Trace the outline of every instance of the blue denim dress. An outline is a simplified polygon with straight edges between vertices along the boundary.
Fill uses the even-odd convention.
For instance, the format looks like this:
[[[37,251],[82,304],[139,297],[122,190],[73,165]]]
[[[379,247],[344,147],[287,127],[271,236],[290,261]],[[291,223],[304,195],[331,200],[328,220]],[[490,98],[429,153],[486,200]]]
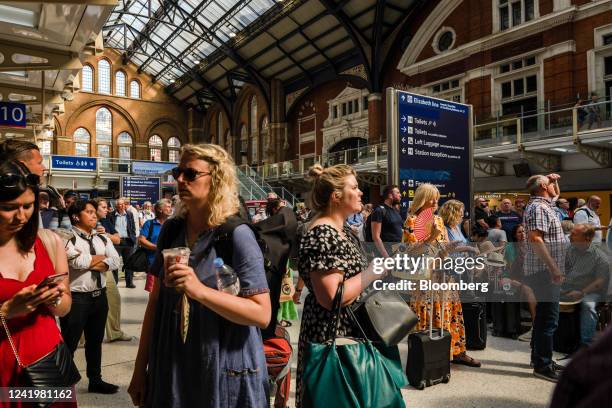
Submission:
[[[212,408],[241,407],[268,407],[268,393],[267,370],[260,331],[257,327],[240,325],[230,322],[201,304],[190,299],[189,331],[184,345],[180,333],[180,313],[177,307],[181,294],[163,284],[163,262],[160,251],[166,248],[185,246],[185,229],[184,220],[172,219],[165,222],[159,237],[157,257],[150,272],[160,279],[160,290],[151,341],[147,374],[147,392],[146,405],[150,407],[208,407]],[[233,233],[234,246],[232,264],[240,280],[241,288],[240,296],[249,296],[268,292],[263,263],[263,257],[254,235],[247,225],[240,225]],[[202,282],[207,286],[216,288],[216,278],[213,263],[216,253],[211,245],[213,230],[201,235],[193,248],[189,262]],[[197,262],[209,249],[209,254]]]

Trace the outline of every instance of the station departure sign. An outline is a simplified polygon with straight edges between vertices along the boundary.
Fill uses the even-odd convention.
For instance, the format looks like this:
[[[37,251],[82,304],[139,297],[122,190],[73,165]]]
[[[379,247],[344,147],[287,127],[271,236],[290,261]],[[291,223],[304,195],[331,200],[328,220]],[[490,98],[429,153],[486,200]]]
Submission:
[[[467,217],[472,207],[472,137],[471,106],[463,104],[388,88],[387,92],[388,110],[387,126],[390,157],[388,163],[391,182],[399,185],[402,196],[401,206],[402,214],[406,213],[412,202],[416,188],[422,183],[430,183],[436,186],[441,194],[440,204],[449,199],[456,199],[464,203]]]

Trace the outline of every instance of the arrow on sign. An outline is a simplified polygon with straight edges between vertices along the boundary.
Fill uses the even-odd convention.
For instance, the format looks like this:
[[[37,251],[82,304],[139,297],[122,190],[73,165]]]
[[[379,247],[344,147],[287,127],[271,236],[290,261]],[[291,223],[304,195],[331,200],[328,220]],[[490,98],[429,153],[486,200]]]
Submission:
[[[404,148],[402,148],[402,153],[406,154],[404,153],[406,153],[406,149]]]
[[[403,207],[406,207],[407,205],[406,201],[405,203],[404,201],[402,204]]]
[[[403,114],[401,118],[402,122],[406,122],[407,118],[405,115],[404,116]]]
[[[404,181],[402,181],[402,185],[405,186],[407,185],[407,183],[404,179]]]
[[[404,136],[402,139],[403,144],[404,143],[406,143],[406,139]]]
[[[407,132],[407,128],[405,126],[400,129],[404,132]]]
[[[405,101],[405,95],[402,95],[401,98],[402,101]]]
[[[406,195],[406,191],[403,191],[402,194],[405,198]]]

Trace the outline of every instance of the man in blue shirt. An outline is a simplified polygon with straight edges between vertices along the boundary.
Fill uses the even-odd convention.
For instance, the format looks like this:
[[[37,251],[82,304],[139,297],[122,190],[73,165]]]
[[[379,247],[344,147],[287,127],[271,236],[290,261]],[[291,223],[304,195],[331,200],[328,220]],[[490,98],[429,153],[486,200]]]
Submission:
[[[140,246],[148,250],[147,255],[149,265],[153,264],[155,257],[157,246],[156,246],[161,228],[163,224],[172,214],[172,205],[170,200],[166,199],[162,199],[155,203],[154,208],[155,219],[146,221],[141,229],[139,238],[138,239]]]
[[[569,211],[569,202],[567,199],[563,198],[558,198],[556,202],[556,206],[554,209],[560,221],[562,221],[569,218],[568,209]]]
[[[500,205],[500,211],[494,214],[501,222],[501,229],[505,231],[507,237],[510,238],[512,235],[512,231],[515,226],[522,223],[522,216],[512,209],[512,203],[510,199],[503,199]]]

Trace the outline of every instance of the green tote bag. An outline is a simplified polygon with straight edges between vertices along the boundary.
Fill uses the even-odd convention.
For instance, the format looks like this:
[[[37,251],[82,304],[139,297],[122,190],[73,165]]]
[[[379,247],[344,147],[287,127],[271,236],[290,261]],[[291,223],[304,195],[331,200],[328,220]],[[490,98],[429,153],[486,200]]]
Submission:
[[[333,302],[334,322],[328,328],[334,332],[328,334],[329,340],[324,343],[309,343],[306,348],[304,373],[303,374],[303,406],[307,408],[321,407],[348,408],[405,408],[400,389],[408,384],[401,366],[397,347],[388,348],[383,355],[366,337],[357,320],[353,322],[362,331],[363,339],[345,338],[336,338],[342,301],[343,281],[339,286]]]

